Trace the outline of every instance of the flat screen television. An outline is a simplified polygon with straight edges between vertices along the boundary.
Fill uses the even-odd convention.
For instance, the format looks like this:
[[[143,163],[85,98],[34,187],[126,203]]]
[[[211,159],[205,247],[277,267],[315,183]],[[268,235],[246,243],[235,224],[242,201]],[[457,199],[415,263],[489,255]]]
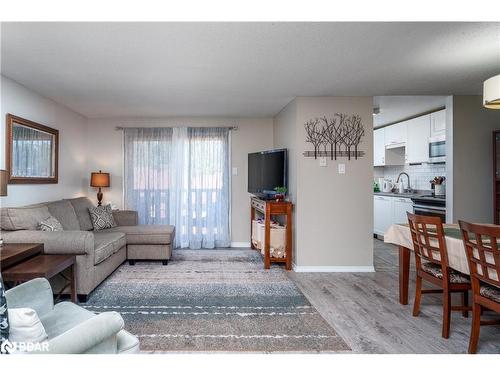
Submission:
[[[287,149],[279,149],[273,150],[252,153],[248,154],[248,192],[261,197],[269,197],[275,194],[275,187],[282,186],[287,187]]]

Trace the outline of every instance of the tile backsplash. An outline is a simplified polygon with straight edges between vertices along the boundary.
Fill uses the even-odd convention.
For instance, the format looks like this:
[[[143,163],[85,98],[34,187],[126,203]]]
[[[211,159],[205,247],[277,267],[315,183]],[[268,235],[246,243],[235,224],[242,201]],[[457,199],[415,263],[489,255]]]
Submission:
[[[418,165],[390,166],[382,167],[374,167],[374,178],[378,178],[382,177],[391,180],[395,182],[400,172],[406,172],[410,177],[410,183],[412,188],[420,190],[430,190],[430,185],[429,181],[433,179],[436,176],[446,176],[446,164],[424,164]],[[402,177],[406,187],[406,176]]]

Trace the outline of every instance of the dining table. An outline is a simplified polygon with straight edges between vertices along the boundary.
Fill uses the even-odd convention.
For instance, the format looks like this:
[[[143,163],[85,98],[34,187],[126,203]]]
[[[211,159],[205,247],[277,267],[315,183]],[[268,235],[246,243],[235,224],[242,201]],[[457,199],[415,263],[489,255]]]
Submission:
[[[410,258],[413,251],[413,243],[411,233],[408,224],[392,224],[384,235],[384,242],[398,246],[399,252],[398,256],[399,268],[399,303],[403,305],[408,305],[409,276],[410,268]],[[464,274],[469,275],[469,271],[468,262],[465,249],[462,238],[460,229],[458,224],[443,224],[449,267]]]

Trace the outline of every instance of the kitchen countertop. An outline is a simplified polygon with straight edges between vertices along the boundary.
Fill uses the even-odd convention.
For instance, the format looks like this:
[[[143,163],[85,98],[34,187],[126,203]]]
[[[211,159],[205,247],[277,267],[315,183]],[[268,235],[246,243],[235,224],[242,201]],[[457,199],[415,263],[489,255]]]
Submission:
[[[414,192],[410,193],[395,193],[389,192],[391,193],[383,192],[374,192],[373,194],[375,195],[393,197],[409,198],[413,198],[420,197],[425,195],[427,196],[432,194],[433,193],[429,190],[415,190]],[[440,201],[445,200],[445,197],[426,197],[429,199],[442,200]]]
[[[389,192],[391,193],[385,192],[375,192],[372,194],[382,196],[397,197],[410,198],[423,195],[423,193],[416,192],[412,193],[395,193]]]

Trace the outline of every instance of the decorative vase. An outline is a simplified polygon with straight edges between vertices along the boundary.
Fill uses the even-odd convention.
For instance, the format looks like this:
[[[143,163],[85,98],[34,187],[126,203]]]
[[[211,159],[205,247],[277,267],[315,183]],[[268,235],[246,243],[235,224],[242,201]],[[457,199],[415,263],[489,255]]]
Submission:
[[[284,194],[275,194],[275,198],[276,202],[280,202],[284,200]]]

